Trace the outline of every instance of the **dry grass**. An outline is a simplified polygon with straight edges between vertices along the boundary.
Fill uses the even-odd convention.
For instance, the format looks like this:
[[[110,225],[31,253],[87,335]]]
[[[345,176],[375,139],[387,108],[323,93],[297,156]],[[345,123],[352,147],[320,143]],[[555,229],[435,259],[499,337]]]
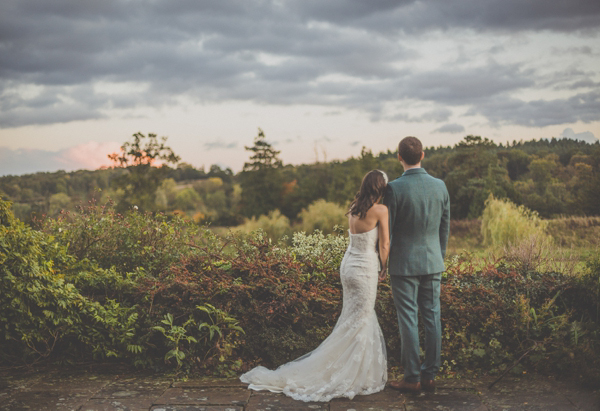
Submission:
[[[573,248],[596,248],[600,247],[600,217],[574,217],[572,216],[553,219],[549,220],[547,229],[549,233],[554,239],[557,245],[561,247]]]
[[[483,245],[483,238],[481,232],[481,220],[452,220],[451,223],[448,256],[463,254],[466,250],[472,258],[504,255],[523,269],[560,272],[575,274],[584,268],[584,262],[591,256],[600,253],[600,217],[564,217],[555,219],[548,220],[547,232],[554,238],[552,242],[532,236],[515,245],[508,246],[494,252]]]
[[[581,259],[580,254],[569,250],[557,248],[552,239],[545,235],[541,236],[534,233],[529,237],[524,239],[516,244],[511,244],[503,248],[503,253],[507,260],[514,264],[523,272],[533,271],[544,272],[560,272],[569,275],[575,275],[580,267]]]
[[[451,220],[450,225],[450,231],[451,235],[459,237],[469,236],[470,237],[481,237],[481,219],[472,219],[470,220]]]
[[[482,251],[484,250],[483,243],[483,237],[481,233],[481,220],[477,219],[473,219],[471,220],[451,220],[450,225],[450,237],[448,243],[447,255],[452,255],[459,254],[465,251],[473,252]]]

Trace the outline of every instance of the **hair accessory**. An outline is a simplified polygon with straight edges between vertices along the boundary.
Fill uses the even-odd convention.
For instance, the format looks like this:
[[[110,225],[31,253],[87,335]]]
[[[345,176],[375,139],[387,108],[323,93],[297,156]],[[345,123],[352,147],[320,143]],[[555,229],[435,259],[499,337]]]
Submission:
[[[385,182],[387,184],[389,181],[387,174],[384,171],[380,170],[376,170],[378,171],[382,174]]]

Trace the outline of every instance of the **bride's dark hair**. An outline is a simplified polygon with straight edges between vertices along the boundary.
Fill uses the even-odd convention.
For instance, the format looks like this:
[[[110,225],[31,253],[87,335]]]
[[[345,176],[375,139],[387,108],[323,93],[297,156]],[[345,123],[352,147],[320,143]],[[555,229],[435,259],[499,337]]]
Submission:
[[[387,182],[382,171],[374,170],[366,174],[362,181],[360,189],[357,193],[346,214],[355,215],[361,219],[365,217],[368,210],[383,196]]]

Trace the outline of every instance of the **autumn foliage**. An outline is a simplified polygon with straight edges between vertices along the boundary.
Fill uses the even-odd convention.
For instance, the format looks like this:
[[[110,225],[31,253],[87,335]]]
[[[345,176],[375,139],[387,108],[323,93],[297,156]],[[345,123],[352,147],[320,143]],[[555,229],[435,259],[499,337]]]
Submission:
[[[246,236],[234,233],[219,237],[191,221],[134,211],[120,214],[110,207],[91,204],[67,216],[42,222],[38,230],[28,227],[13,217],[8,203],[0,200],[0,278],[2,289],[0,296],[0,362],[11,365],[60,359],[72,362],[91,361],[124,361],[140,367],[174,367],[196,373],[235,375],[257,364],[275,367],[315,348],[332,330],[341,310],[342,292],[338,269],[348,243],[345,234],[297,233],[287,242],[274,243],[261,230]],[[498,374],[523,358],[513,371],[536,370],[581,378],[592,384],[600,384],[600,295],[600,261],[592,257],[580,277],[553,271],[524,270],[523,266],[503,258],[483,260],[464,254],[449,258],[442,282],[443,374],[450,375],[474,372]],[[395,312],[388,284],[382,283],[375,308],[386,340],[390,366],[398,367],[400,348]]]

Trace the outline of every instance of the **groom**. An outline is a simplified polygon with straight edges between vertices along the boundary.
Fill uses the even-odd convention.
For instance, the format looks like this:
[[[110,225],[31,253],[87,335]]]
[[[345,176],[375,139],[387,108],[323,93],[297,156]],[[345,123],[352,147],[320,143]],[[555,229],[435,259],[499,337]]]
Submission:
[[[449,232],[450,212],[449,194],[443,181],[429,175],[420,165],[424,155],[421,142],[416,137],[406,137],[399,143],[398,158],[404,168],[403,175],[387,185],[384,200],[389,212],[391,243],[389,265],[393,298],[397,313],[401,339],[401,362],[404,369],[404,379],[399,382],[391,382],[390,387],[405,391],[435,390],[435,378],[440,366],[441,338],[440,305],[440,287],[441,273],[445,270],[444,259]],[[421,365],[419,353],[418,316],[420,310],[425,331],[425,361]]]

